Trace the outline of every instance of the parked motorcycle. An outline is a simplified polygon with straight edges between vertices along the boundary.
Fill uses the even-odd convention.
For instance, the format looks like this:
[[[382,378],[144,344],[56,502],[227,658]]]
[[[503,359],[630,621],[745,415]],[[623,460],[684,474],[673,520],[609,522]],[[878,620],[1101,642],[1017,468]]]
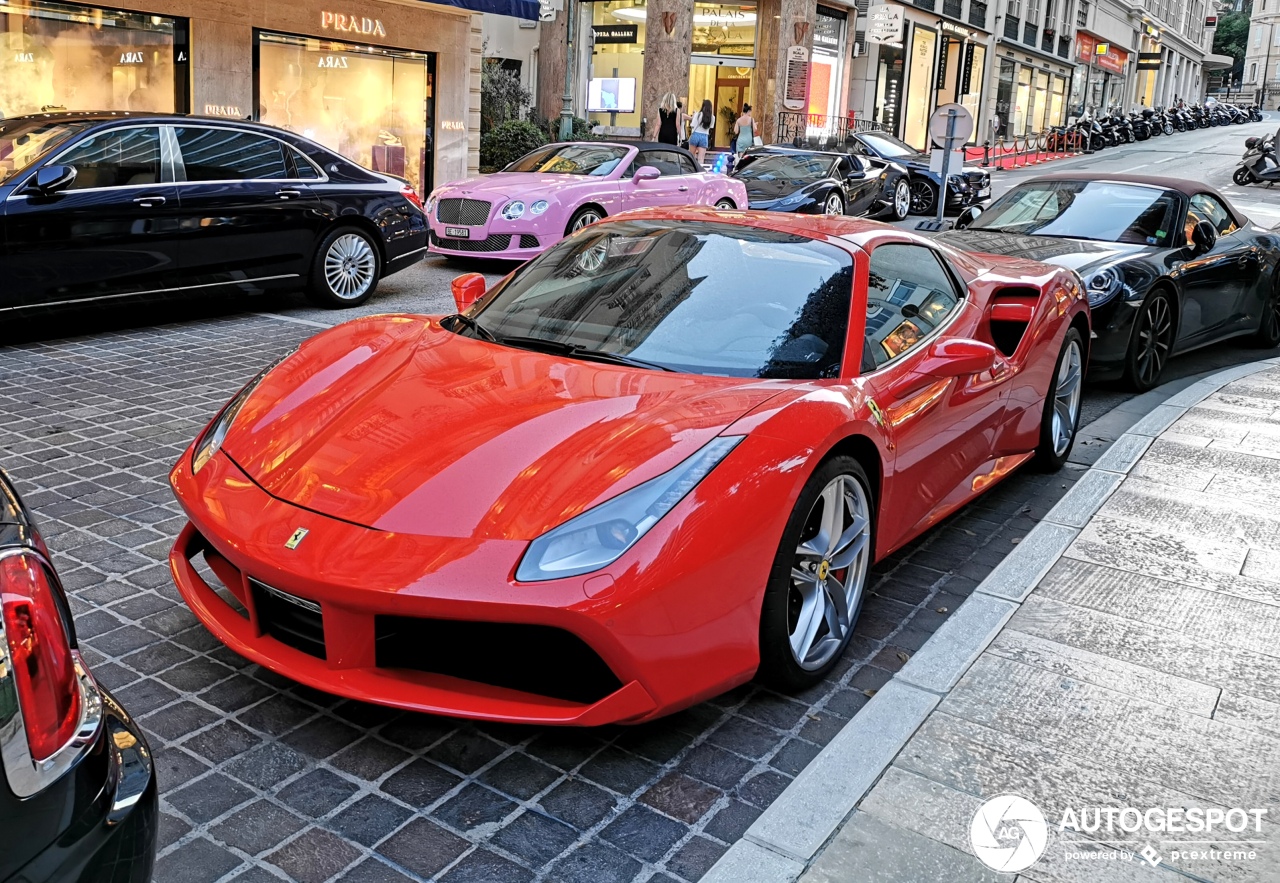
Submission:
[[[1279,130],[1275,135],[1260,137],[1250,137],[1245,140],[1246,149],[1238,166],[1233,174],[1233,182],[1241,186],[1257,183],[1273,184],[1280,181],[1280,160],[1277,156],[1276,149],[1277,140],[1280,136]]]

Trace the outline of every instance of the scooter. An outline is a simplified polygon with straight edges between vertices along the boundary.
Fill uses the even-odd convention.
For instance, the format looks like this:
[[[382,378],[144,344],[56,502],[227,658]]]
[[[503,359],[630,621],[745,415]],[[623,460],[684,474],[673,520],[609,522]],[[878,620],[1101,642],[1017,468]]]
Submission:
[[[1280,181],[1280,160],[1276,154],[1276,144],[1280,134],[1279,130],[1275,135],[1263,137],[1248,137],[1245,142],[1246,150],[1232,177],[1236,184],[1242,186],[1257,183],[1272,185]]]

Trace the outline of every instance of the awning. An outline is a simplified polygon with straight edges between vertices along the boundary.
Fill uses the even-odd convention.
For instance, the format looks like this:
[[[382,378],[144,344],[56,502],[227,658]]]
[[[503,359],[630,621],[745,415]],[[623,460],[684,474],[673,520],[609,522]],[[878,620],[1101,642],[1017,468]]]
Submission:
[[[444,5],[450,5],[475,12],[496,14],[509,16],[527,20],[537,21],[539,17],[539,5],[538,0],[430,0],[432,2]]]
[[[1230,56],[1218,54],[1208,54],[1204,56],[1202,64],[1203,69],[1208,70],[1220,70],[1234,67],[1235,63],[1235,59]]]

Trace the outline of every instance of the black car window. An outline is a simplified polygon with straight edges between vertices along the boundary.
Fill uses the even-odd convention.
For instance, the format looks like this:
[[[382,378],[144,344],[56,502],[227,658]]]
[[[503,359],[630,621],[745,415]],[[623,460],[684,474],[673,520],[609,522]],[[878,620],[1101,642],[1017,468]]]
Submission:
[[[155,184],[161,181],[160,144],[159,128],[154,127],[114,129],[90,135],[57,158],[59,163],[74,166],[78,174],[69,189],[75,190]]]
[[[571,348],[626,357],[688,373],[741,377],[815,379],[839,375],[853,294],[853,260],[839,247],[795,234],[713,222],[638,220],[604,221],[562,241],[526,265],[488,297],[476,319],[498,339],[513,338],[512,346],[554,348]]]
[[[289,179],[290,175],[281,143],[265,136],[230,129],[213,128],[180,127],[175,130],[187,181],[226,181],[268,179]]]
[[[676,158],[682,174],[697,174],[698,170],[692,158],[685,154],[672,152]]]
[[[868,291],[865,348],[862,359],[864,369],[873,363],[877,367],[916,347],[955,312],[963,298],[961,293],[932,250],[923,246],[907,244],[884,244],[871,253]]]
[[[294,177],[303,180],[318,180],[322,176],[313,163],[308,160],[301,152],[291,148],[290,151],[295,171]]]
[[[1215,227],[1219,236],[1231,233],[1238,229],[1230,212],[1212,195],[1205,193],[1200,193],[1192,197],[1190,201],[1192,210],[1189,215],[1193,213],[1199,216],[1197,220],[1202,219],[1209,220]],[[1188,224],[1188,230],[1193,229],[1194,224]]]
[[[850,145],[853,152],[863,156],[869,156],[873,155],[872,151],[864,144],[860,141],[854,140]]]

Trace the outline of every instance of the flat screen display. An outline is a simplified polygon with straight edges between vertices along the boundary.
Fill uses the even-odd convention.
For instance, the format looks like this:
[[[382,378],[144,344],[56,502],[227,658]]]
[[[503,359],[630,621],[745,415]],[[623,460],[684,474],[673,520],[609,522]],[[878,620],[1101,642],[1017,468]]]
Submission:
[[[635,113],[636,78],[592,78],[588,85],[588,113]]]

